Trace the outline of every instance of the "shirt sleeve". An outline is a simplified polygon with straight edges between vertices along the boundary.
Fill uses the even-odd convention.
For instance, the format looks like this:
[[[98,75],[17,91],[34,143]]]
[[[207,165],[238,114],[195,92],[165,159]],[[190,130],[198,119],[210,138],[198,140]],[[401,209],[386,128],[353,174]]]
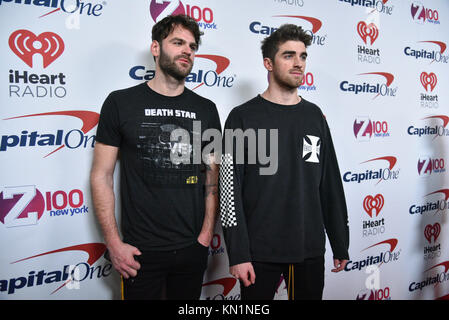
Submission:
[[[334,259],[349,259],[348,249],[349,245],[349,233],[347,207],[339,168],[329,128],[326,120],[324,120],[325,140],[323,157],[324,161],[323,172],[320,185],[320,192],[321,204],[323,211],[323,218],[325,227],[333,253]]]
[[[237,163],[236,158],[236,150],[234,140],[231,134],[236,129],[243,129],[241,121],[235,112],[231,112],[225,124],[223,139],[223,145],[220,172],[220,215],[230,266],[246,262],[251,262],[250,247],[242,196],[242,184],[244,176],[244,163]]]
[[[112,92],[105,100],[101,109],[99,121],[97,129],[96,137],[96,141],[109,145],[119,147],[121,143],[120,125],[117,104],[114,98]]]

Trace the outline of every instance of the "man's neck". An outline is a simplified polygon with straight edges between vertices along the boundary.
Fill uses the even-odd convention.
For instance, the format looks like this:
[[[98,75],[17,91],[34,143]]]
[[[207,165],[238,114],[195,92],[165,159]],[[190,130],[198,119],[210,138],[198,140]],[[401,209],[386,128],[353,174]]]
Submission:
[[[148,81],[147,84],[152,90],[162,95],[166,96],[170,96],[172,97],[177,96],[183,93],[184,89],[185,80],[180,81],[164,73],[157,69],[155,76],[152,80]]]
[[[269,101],[277,104],[286,105],[293,105],[298,104],[301,100],[297,92],[297,88],[290,89],[284,88],[270,84],[266,90],[260,95],[265,99]]]

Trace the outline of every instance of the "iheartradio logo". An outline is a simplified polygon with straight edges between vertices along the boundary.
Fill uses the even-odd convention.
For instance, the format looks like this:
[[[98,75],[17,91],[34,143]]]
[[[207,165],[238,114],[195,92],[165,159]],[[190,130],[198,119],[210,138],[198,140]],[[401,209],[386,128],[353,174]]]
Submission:
[[[424,235],[425,237],[429,243],[430,245],[432,242],[432,236],[435,243],[441,231],[441,227],[439,223],[435,223],[434,225],[429,224],[427,225],[426,226],[424,230]]]
[[[379,35],[379,31],[377,27],[374,23],[371,23],[367,25],[364,21],[360,21],[357,25],[357,32],[364,42],[364,43],[368,45],[367,39],[369,36],[370,40],[370,44],[372,45],[375,41]]]
[[[40,54],[43,59],[43,68],[47,67],[57,59],[63,52],[65,47],[64,42],[60,36],[52,32],[44,32],[37,36],[29,30],[21,29],[12,33],[9,38],[9,46],[16,55],[31,68],[33,67],[33,58],[34,54]]]
[[[437,78],[436,74],[432,72],[429,74],[425,72],[422,72],[420,76],[420,79],[421,83],[426,91],[430,92],[433,91],[437,83]],[[429,87],[430,85],[430,89],[429,91]]]
[[[378,194],[374,196],[374,197],[370,195],[366,196],[363,202],[363,207],[366,213],[372,218],[373,216],[377,217],[383,207],[384,203],[384,198],[382,194]]]

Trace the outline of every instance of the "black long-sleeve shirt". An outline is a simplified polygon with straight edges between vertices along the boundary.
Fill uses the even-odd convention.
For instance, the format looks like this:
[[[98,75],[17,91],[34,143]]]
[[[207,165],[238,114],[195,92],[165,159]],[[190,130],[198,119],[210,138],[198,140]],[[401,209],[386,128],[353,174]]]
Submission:
[[[231,111],[225,124],[224,147],[220,172],[220,207],[223,230],[228,253],[230,266],[245,262],[257,261],[262,262],[294,263],[301,262],[306,258],[324,255],[325,249],[325,234],[327,233],[334,257],[340,259],[348,259],[349,233],[345,198],[336,156],[327,122],[319,107],[303,99],[297,105],[279,105],[266,100],[259,95]],[[262,136],[256,134],[256,141],[245,140],[244,151],[244,163],[239,162],[235,140],[229,139],[229,133],[241,128],[250,137],[249,129],[266,129],[265,139],[269,142],[269,129],[278,129],[278,138],[277,171],[270,175],[261,175],[261,168],[274,167],[274,154],[270,155],[270,142],[266,148],[266,155],[272,157],[269,164],[257,160],[255,164],[250,162],[252,148],[264,141],[258,141]]]

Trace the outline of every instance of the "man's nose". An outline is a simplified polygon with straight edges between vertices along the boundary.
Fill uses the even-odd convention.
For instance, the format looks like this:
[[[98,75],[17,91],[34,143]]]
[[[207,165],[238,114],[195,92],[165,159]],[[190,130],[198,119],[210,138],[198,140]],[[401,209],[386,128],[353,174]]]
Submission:
[[[183,46],[183,54],[188,55],[189,57],[191,56],[193,52],[192,48],[188,45],[184,45],[186,46]]]

